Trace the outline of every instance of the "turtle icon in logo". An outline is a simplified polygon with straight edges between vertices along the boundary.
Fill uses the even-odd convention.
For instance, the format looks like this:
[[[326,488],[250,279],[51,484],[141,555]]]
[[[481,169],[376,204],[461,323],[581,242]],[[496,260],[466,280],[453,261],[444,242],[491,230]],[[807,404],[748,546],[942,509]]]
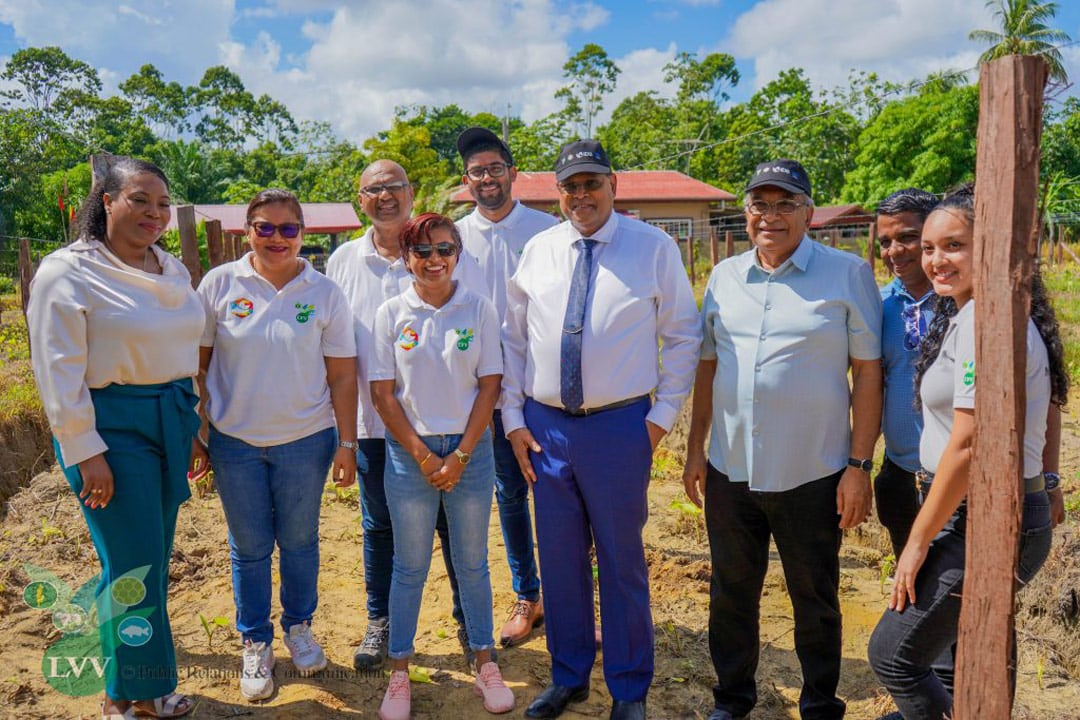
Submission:
[[[134,647],[138,647],[145,644],[149,641],[153,634],[152,627],[149,622],[145,618],[138,616],[130,616],[120,621],[117,627],[117,632],[120,639],[124,644]]]

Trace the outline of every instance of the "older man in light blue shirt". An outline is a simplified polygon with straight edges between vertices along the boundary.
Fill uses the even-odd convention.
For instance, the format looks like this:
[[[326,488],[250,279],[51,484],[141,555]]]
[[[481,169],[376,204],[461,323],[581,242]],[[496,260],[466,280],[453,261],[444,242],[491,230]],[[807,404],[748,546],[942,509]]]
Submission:
[[[756,703],[755,674],[759,651],[759,605],[768,559],[770,536],[776,541],[795,615],[795,646],[804,677],[799,709],[803,720],[842,719],[846,706],[836,695],[841,659],[841,618],[838,596],[840,531],[860,524],[871,510],[870,461],[880,425],[882,382],[880,358],[881,299],[869,266],[857,256],[817,244],[805,234],[813,213],[810,182],[799,162],[779,160],[759,165],[746,190],[747,231],[756,247],[715,267],[702,304],[703,344],[696,378],[684,484],[691,500],[700,505],[702,486],[712,561],[709,635],[710,651],[718,679],[710,720],[726,720],[747,715]],[[707,463],[703,450],[707,433],[710,437]]]

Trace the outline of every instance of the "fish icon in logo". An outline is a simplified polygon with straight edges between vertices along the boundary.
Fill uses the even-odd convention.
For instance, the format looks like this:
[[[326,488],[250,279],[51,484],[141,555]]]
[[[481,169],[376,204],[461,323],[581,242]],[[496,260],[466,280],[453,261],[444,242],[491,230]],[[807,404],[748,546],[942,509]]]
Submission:
[[[117,631],[121,641],[125,644],[134,647],[138,647],[147,643],[151,638],[153,633],[152,628],[148,620],[140,616],[130,616],[125,618],[118,624]]]
[[[245,318],[251,315],[253,311],[253,304],[251,300],[242,297],[231,301],[229,306],[229,310],[231,314],[238,318]]]

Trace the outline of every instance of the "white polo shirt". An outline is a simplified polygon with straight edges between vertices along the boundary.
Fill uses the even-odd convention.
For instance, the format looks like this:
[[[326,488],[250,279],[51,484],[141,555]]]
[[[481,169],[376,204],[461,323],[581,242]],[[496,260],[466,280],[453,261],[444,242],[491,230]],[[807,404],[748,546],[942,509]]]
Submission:
[[[558,224],[558,220],[550,214],[535,210],[515,201],[513,209],[500,222],[493,222],[483,216],[478,208],[456,222],[466,252],[473,256],[482,271],[489,290],[488,298],[492,301],[500,318],[505,316],[507,282],[517,269],[519,259],[527,243],[533,236]]]
[[[358,438],[384,438],[385,428],[373,405],[370,394],[368,366],[376,310],[386,301],[411,287],[412,279],[402,258],[391,261],[379,254],[374,245],[372,227],[361,237],[343,244],[332,254],[327,263],[326,275],[342,289],[351,310],[358,357],[357,365],[359,388],[358,417]],[[452,276],[474,292],[486,297],[488,293],[486,282],[478,265],[468,253],[463,253]]]
[[[64,461],[69,467],[109,449],[96,430],[96,418],[89,390],[114,384],[131,385],[157,384],[194,376],[198,371],[198,338],[205,320],[186,269],[180,261],[155,246],[150,246],[163,270],[161,276],[128,266],[98,241],[79,240],[44,257],[32,281],[27,316],[32,351],[31,364],[51,429],[59,444]]]
[[[401,294],[385,302],[376,313],[368,380],[395,380],[395,394],[413,428],[422,436],[463,433],[478,392],[478,377],[502,374],[502,358],[499,336],[499,322],[493,305],[485,298],[467,289],[459,282],[453,295],[444,306],[435,308],[425,303],[411,286]]]
[[[250,252],[240,259],[213,269],[202,279],[197,292],[204,304],[206,324],[200,345],[214,348],[207,376],[207,413],[216,430],[258,447],[274,446],[297,440],[335,425],[325,366],[325,357],[350,358],[357,355],[351,315],[341,290],[303,259],[301,273],[279,290],[253,270]]]
[[[675,240],[656,227],[613,212],[607,222],[594,234],[592,281],[582,338],[582,382],[585,408],[599,407],[655,391],[655,401],[646,419],[669,431],[694,381],[701,336],[697,307]],[[507,308],[502,334],[505,367],[501,405],[503,422],[507,433],[524,426],[523,408],[525,396],[561,408],[561,341],[570,285],[579,252],[574,245],[582,235],[567,221],[530,239],[507,289]]]

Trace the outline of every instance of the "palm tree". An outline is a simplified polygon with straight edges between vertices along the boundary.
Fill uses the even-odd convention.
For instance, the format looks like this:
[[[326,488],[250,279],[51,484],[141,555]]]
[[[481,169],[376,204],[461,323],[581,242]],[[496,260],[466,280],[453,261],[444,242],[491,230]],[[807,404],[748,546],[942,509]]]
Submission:
[[[1067,74],[1062,63],[1061,54],[1055,45],[1070,41],[1070,37],[1065,32],[1048,26],[1045,22],[1053,19],[1058,7],[1056,2],[1039,2],[1035,0],[987,0],[986,7],[995,8],[994,17],[1000,21],[1000,31],[990,30],[975,30],[969,33],[969,40],[991,45],[979,58],[981,64],[1009,55],[1042,55],[1048,63],[1050,79],[1067,83]]]

